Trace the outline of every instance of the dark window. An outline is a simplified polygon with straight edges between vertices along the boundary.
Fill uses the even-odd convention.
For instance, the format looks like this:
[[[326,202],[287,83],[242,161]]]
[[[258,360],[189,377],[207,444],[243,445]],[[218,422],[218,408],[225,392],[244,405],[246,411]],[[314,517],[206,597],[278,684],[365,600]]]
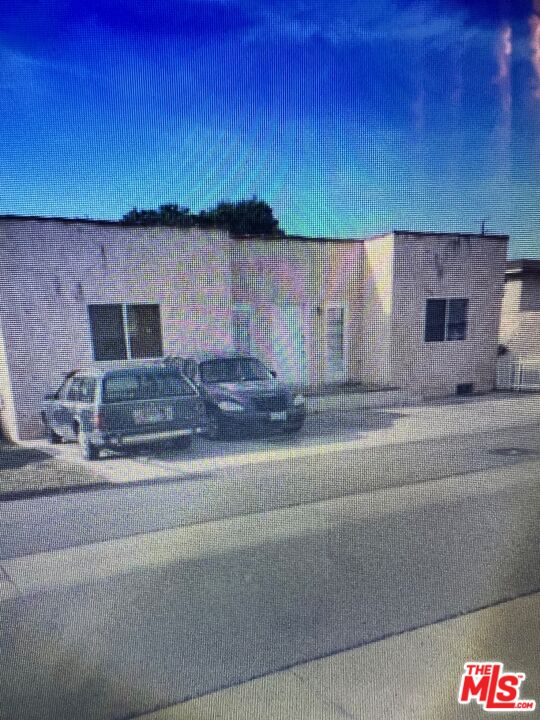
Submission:
[[[208,383],[229,383],[234,382],[257,381],[272,379],[272,376],[268,369],[258,360],[249,358],[233,358],[229,359],[219,359],[202,362],[200,366],[201,381]]]
[[[95,378],[79,376],[74,378],[71,382],[67,391],[67,399],[76,402],[92,402],[95,394],[96,382]]]
[[[434,298],[426,300],[425,335],[425,342],[462,340],[466,339],[467,325],[468,300],[463,298],[452,298],[448,299],[440,298]]]
[[[98,361],[151,358],[162,356],[162,344],[159,305],[143,304],[122,306],[120,303],[103,305],[90,305],[88,309],[94,354],[94,359]]]
[[[156,400],[162,398],[182,396],[195,394],[193,387],[179,374],[175,372],[158,370],[154,372],[142,371],[118,372],[107,376],[105,380],[103,402],[116,402],[146,400]]]
[[[90,305],[88,308],[94,355],[94,359],[99,361],[128,359],[124,328],[122,307],[119,303],[111,305]]]
[[[117,402],[134,400],[138,399],[140,391],[139,380],[135,374],[131,373],[117,373],[106,377],[104,385],[103,402]]]
[[[80,401],[90,403],[94,401],[96,388],[97,383],[95,378],[91,377],[81,378],[80,393]]]
[[[67,399],[67,395],[71,385],[73,381],[71,377],[65,379],[60,387],[57,392],[57,398],[63,400]]]
[[[152,375],[153,384],[151,386],[157,397],[170,397],[195,394],[193,387],[183,378],[179,374],[170,372],[160,372]]]
[[[83,379],[79,377],[76,377],[72,379],[67,390],[67,400],[71,401],[76,402],[80,401],[81,397],[81,384]]]
[[[443,341],[445,337],[446,299],[428,299],[426,303],[425,342],[439,341]]]
[[[130,357],[134,359],[160,357],[162,354],[162,343],[159,305],[154,305],[143,304],[139,305],[127,305],[127,319],[128,335],[130,350]]]
[[[464,340],[466,336],[467,321],[468,299],[448,299],[448,314],[446,335],[446,339],[450,341],[455,340]]]

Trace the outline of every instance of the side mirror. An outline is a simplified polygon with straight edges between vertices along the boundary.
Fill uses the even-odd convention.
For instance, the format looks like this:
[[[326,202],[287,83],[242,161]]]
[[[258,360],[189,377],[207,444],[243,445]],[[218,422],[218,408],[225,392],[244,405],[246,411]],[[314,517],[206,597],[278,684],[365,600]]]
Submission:
[[[277,372],[271,368],[270,373],[273,376],[271,377],[277,378]]]

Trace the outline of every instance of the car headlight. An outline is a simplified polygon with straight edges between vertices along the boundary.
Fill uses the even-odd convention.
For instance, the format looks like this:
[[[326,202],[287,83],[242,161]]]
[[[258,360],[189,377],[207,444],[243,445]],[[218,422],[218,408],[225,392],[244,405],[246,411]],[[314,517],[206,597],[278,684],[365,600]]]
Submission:
[[[225,400],[218,403],[218,407],[223,411],[228,412],[240,412],[244,410],[244,407],[238,403],[231,401]]]
[[[299,406],[304,404],[305,403],[305,399],[303,395],[302,394],[298,394],[294,396],[293,403],[295,406]]]

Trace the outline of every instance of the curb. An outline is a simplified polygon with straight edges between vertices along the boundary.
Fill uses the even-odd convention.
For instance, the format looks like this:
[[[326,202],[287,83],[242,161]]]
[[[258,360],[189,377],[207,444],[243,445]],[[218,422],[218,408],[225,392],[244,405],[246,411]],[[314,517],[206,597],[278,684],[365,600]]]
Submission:
[[[396,389],[390,390],[374,391],[358,393],[343,393],[337,394],[306,397],[306,411],[311,414],[331,410],[338,410],[342,411],[382,407],[398,407],[415,404],[421,402],[420,396],[414,395],[407,391]]]

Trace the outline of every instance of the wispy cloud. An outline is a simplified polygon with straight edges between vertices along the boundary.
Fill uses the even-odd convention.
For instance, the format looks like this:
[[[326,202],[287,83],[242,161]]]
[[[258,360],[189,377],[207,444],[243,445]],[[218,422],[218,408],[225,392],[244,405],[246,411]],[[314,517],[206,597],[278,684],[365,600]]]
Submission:
[[[433,40],[450,42],[450,38],[462,29],[463,13],[441,13],[424,3],[399,8],[389,2],[369,3],[354,1],[339,6],[330,3],[323,6],[300,2],[278,3],[260,7],[257,22],[248,35],[253,39],[259,39],[263,36],[277,40],[283,37],[298,41],[323,40],[335,45],[380,42],[388,43],[426,42]]]
[[[498,66],[498,72],[496,81],[500,88],[503,113],[509,113],[511,108],[512,99],[511,78],[511,61],[513,49],[512,38],[512,29],[510,25],[506,24],[500,29],[496,44],[496,54]]]
[[[531,34],[530,41],[532,56],[532,63],[534,71],[536,75],[536,86],[534,92],[534,97],[540,100],[540,17],[536,14],[532,14],[529,20]]]

